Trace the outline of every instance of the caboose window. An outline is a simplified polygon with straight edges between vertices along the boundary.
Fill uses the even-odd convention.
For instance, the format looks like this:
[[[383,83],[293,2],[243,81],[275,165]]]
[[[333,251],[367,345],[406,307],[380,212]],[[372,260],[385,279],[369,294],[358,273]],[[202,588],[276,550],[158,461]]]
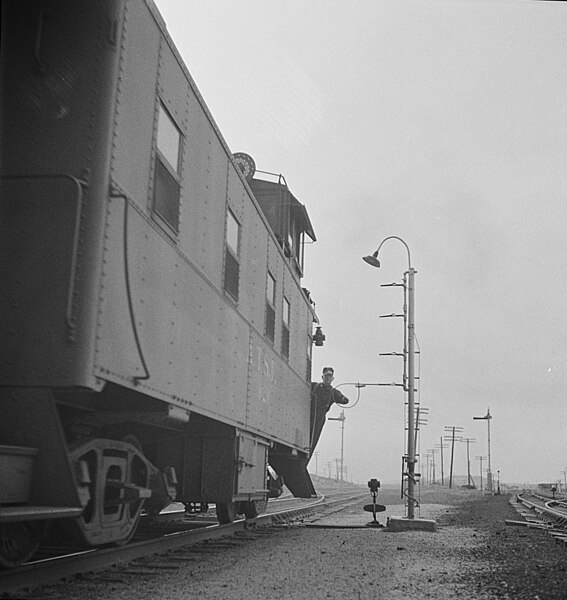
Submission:
[[[157,149],[155,161],[154,184],[154,210],[174,231],[178,231],[179,219],[179,208],[180,186],[179,180],[180,154],[182,135],[169,114],[160,103],[158,116]]]
[[[179,158],[181,137],[181,133],[170,116],[160,103],[159,109],[158,124],[158,132],[157,145],[158,149],[174,171],[178,173],[179,165]]]
[[[240,225],[236,219],[231,211],[229,209],[228,214],[227,221],[226,240],[227,244],[235,255],[238,256],[239,254],[239,235]]]
[[[224,289],[236,300],[238,300],[239,268],[240,232],[240,225],[233,213],[229,209],[227,213],[226,233],[225,258]]]
[[[268,272],[266,294],[266,312],[265,335],[273,342],[275,338],[275,311],[276,289],[276,282],[272,274]]]
[[[288,300],[284,296],[283,303],[282,326],[282,355],[287,358],[289,358],[290,336],[290,304]]]

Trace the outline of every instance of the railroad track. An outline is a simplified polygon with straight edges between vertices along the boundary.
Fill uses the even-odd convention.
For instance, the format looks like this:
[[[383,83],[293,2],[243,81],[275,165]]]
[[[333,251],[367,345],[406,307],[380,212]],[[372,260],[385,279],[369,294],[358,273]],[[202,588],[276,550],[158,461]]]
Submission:
[[[515,508],[523,518],[523,521],[515,521],[509,520],[505,522],[508,524],[517,525],[521,524],[527,526],[546,530],[550,536],[554,538],[557,543],[560,543],[567,547],[567,502],[563,500],[557,500],[535,494],[523,493],[516,496]]]
[[[55,549],[44,548],[45,557],[27,563],[16,569],[0,572],[0,598],[11,598],[10,594],[22,590],[28,590],[75,576],[105,572],[112,568],[120,570],[136,568],[131,566],[137,559],[149,557],[160,563],[160,556],[167,555],[166,566],[144,565],[141,570],[172,568],[171,563],[182,565],[184,553],[189,548],[206,542],[209,549],[228,544],[236,545],[244,539],[263,534],[263,530],[296,524],[342,510],[365,499],[367,495],[362,489],[360,492],[346,492],[321,495],[311,499],[283,498],[268,502],[267,512],[251,520],[240,519],[227,525],[218,524],[212,515],[198,515],[187,517],[183,511],[168,511],[149,524],[142,523],[137,534],[131,542],[123,546],[73,551],[68,550],[57,554]]]

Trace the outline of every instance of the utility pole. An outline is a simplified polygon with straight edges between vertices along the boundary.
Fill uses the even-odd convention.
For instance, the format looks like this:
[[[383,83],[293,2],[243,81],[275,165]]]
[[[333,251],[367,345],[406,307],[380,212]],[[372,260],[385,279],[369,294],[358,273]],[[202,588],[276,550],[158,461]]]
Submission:
[[[426,454],[427,460],[427,480],[429,484],[435,484],[436,482],[435,458],[436,449],[429,449]],[[431,456],[431,468],[430,470],[429,459]]]
[[[471,479],[470,460],[469,447],[469,443],[473,443],[477,440],[470,438],[464,438],[466,439],[462,441],[466,441],[467,447],[467,456],[468,478],[468,483],[469,488],[474,487],[474,482],[471,486]]]
[[[453,488],[452,487],[453,471],[454,455],[455,433],[457,432],[461,433],[463,431],[463,427],[451,426],[453,427],[445,427],[445,431],[451,432],[451,436],[446,436],[445,439],[451,441],[451,457],[450,468],[449,489]]]
[[[443,451],[447,446],[443,444],[443,438],[444,437],[440,436],[440,444],[436,446],[439,450],[440,451],[441,465],[441,485],[444,485],[444,453]]]
[[[403,459],[404,466],[403,475],[407,481],[407,519],[412,521],[415,517],[415,507],[418,503],[415,497],[415,490],[416,478],[415,474],[416,454],[416,438],[415,387],[415,296],[415,277],[416,271],[412,266],[409,246],[400,236],[388,236],[382,240],[376,251],[371,255],[363,257],[363,260],[372,266],[379,268],[380,264],[378,257],[381,247],[387,240],[395,239],[401,242],[406,248],[408,260],[408,270],[404,272],[403,286],[404,290],[404,301],[407,296],[407,306],[404,306],[404,343],[404,352],[407,363],[407,380],[404,388],[407,394],[408,417],[407,428],[407,452]]]
[[[491,466],[491,451],[490,428],[490,421],[492,418],[488,407],[487,414],[483,417],[473,417],[473,420],[486,420],[488,429],[488,461],[487,484],[486,490],[492,493],[493,489],[493,480]]]
[[[344,424],[346,420],[345,413],[344,415],[344,410],[342,410],[340,416],[335,418],[329,418],[326,420],[332,420],[341,422],[341,443],[340,466],[340,477],[337,477],[337,479],[344,480]]]
[[[419,528],[430,531],[435,531],[435,522],[430,520],[415,519],[415,508],[418,504],[415,494],[418,475],[416,471],[416,464],[419,459],[416,452],[419,423],[419,411],[415,411],[419,404],[419,399],[416,403],[415,392],[415,381],[420,378],[415,372],[416,339],[415,334],[415,278],[416,272],[411,263],[410,249],[404,240],[397,236],[388,236],[381,241],[377,249],[372,255],[364,256],[362,260],[374,267],[381,267],[378,257],[382,244],[391,239],[395,239],[403,244],[407,250],[408,267],[403,276],[404,302],[404,363],[407,367],[407,381],[404,376],[403,388],[407,395],[407,447],[406,452],[402,458],[402,494],[407,500],[407,520],[404,524],[402,519],[390,518],[390,527],[396,527],[407,528],[408,522],[413,521],[409,526],[414,531]],[[404,491],[404,482],[408,484]]]
[[[332,463],[331,461],[327,461],[326,464],[326,471],[328,474],[328,478],[331,479],[332,477]]]
[[[480,461],[480,490],[482,493],[483,489],[483,461],[487,458],[483,456],[476,456],[476,459]]]
[[[415,456],[416,450],[415,438],[416,434],[415,412],[415,401],[414,397],[415,389],[415,374],[414,370],[415,352],[415,332],[414,309],[415,271],[410,264],[407,274],[408,306],[407,318],[408,354],[408,388],[407,392],[408,406],[408,429],[407,466],[407,495],[408,499],[407,514],[408,519],[414,519],[415,513],[415,506],[417,502],[415,498],[415,464],[416,460]]]

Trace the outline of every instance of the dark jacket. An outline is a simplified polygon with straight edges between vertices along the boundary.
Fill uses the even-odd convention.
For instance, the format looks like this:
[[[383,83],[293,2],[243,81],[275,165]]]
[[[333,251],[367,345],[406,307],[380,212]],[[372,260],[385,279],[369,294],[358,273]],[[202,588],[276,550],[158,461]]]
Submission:
[[[337,389],[323,383],[319,383],[315,384],[312,384],[312,389],[311,393],[312,399],[315,400],[316,411],[323,411],[326,415],[333,403],[342,404],[348,404],[349,400]]]
[[[315,448],[321,434],[326,418],[326,414],[334,403],[341,404],[348,404],[349,400],[337,389],[323,383],[313,383],[311,394],[311,433],[310,448],[312,453]]]

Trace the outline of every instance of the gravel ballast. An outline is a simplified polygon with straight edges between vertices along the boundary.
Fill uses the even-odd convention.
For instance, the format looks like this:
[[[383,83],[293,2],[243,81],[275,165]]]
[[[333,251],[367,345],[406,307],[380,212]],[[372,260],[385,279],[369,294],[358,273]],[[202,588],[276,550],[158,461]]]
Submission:
[[[490,598],[556,600],[567,598],[567,548],[556,543],[544,531],[505,523],[507,519],[520,520],[509,495],[484,495],[475,490],[430,490],[422,493],[419,517],[436,520],[437,532],[390,532],[385,528],[363,527],[373,516],[355,508],[317,522],[317,528],[304,524],[288,527],[269,528],[246,536],[234,544],[187,549],[186,560],[180,560],[170,569],[157,569],[155,573],[130,574],[119,570],[104,577],[83,578],[33,591],[26,597],[59,600],[75,598],[105,600],[185,600],[189,599],[218,600],[260,599],[265,600],[375,599],[396,600],[431,598],[441,600],[457,598],[486,599]],[[384,525],[389,515],[403,515],[404,509],[396,492],[381,491],[377,500],[389,508],[378,516]]]

